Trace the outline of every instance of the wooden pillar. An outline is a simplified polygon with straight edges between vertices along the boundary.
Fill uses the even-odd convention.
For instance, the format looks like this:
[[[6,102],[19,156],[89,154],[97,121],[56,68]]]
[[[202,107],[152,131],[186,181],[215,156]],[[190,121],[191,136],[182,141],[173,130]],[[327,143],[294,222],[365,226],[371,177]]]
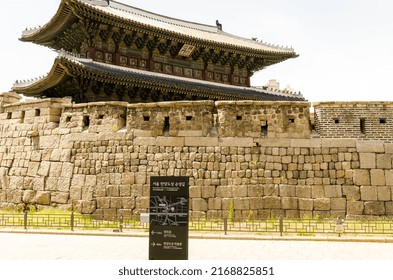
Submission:
[[[87,58],[93,59],[94,61],[95,57],[95,49],[93,47],[89,47],[87,53]]]

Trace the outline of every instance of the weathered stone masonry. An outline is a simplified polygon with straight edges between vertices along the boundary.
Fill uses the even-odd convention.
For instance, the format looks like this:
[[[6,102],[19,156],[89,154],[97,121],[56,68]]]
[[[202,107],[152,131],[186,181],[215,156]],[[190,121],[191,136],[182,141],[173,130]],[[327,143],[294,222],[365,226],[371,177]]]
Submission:
[[[38,207],[73,208],[85,213],[119,214],[135,214],[148,211],[149,202],[149,178],[153,175],[190,177],[190,209],[193,216],[221,217],[226,215],[233,204],[235,216],[264,218],[282,215],[289,217],[332,217],[350,215],[393,215],[392,187],[393,183],[393,144],[388,143],[391,139],[379,140],[359,137],[335,139],[334,135],[326,139],[323,125],[318,126],[319,135],[310,132],[310,104],[306,102],[177,102],[146,104],[131,104],[119,102],[72,104],[64,99],[47,99],[20,103],[17,95],[7,93],[0,96],[0,203],[2,208],[22,208],[24,204],[34,204]],[[331,106],[320,103],[316,111],[329,113]],[[384,124],[391,125],[390,115],[386,113]],[[390,107],[385,105],[385,112],[389,113]],[[322,123],[322,119],[316,119],[315,123]]]

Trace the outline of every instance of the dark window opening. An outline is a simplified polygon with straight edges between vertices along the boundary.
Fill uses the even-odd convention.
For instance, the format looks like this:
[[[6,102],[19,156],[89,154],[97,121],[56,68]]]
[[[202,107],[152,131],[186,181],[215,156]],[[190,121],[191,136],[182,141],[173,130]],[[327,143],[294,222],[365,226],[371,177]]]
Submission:
[[[337,118],[333,119],[335,124],[339,124],[339,120],[340,119]]]
[[[362,118],[360,120],[360,130],[362,134],[365,134],[366,132],[365,124],[365,120],[366,119]]]
[[[190,121],[194,118],[191,116],[186,116],[186,120],[189,121]]]
[[[169,136],[170,126],[170,121],[169,117],[165,117],[164,124],[163,132],[164,136]]]
[[[41,115],[41,113],[40,109],[35,109],[35,115],[36,117]]]
[[[83,119],[83,127],[89,127],[90,123],[90,119],[89,116],[84,116]]]
[[[261,136],[263,136],[263,137],[268,135],[268,124],[266,123],[265,125],[261,125]]]
[[[382,118],[379,120],[380,124],[386,124],[386,118]]]
[[[7,115],[7,119],[12,119],[12,112],[8,112]]]
[[[98,119],[102,120],[103,118],[104,120],[104,115],[99,115]]]
[[[242,120],[242,116],[236,116],[236,120]]]
[[[295,118],[289,118],[288,121],[290,123],[295,123]]]
[[[150,116],[143,116],[143,120],[147,122],[150,121]]]
[[[23,124],[25,116],[25,111],[22,111],[21,114],[21,121]]]
[[[72,117],[71,116],[67,116],[66,119],[66,123],[70,122]]]

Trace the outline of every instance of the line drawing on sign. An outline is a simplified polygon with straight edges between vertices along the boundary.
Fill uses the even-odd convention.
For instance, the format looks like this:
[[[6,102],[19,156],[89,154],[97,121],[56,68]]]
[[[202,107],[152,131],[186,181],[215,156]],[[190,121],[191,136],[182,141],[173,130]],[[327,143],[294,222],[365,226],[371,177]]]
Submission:
[[[168,197],[164,196],[163,197],[157,196],[152,196],[151,199],[150,215],[152,216],[151,223],[164,226],[169,225],[177,226],[180,225],[187,225],[187,217],[188,209],[186,209],[187,205],[187,199],[180,197],[176,198],[180,201],[172,202],[172,197]]]

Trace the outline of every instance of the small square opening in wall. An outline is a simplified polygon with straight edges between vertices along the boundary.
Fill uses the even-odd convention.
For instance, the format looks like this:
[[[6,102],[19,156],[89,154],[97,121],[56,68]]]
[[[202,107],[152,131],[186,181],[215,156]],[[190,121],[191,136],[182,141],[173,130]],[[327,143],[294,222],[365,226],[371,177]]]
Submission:
[[[379,123],[382,124],[386,124],[387,121],[386,118],[380,118]]]
[[[12,112],[8,112],[7,115],[7,119],[12,119]]]
[[[288,122],[291,123],[295,123],[295,118],[292,117],[288,119]]]
[[[189,121],[193,120],[193,116],[186,116],[186,120]]]
[[[72,117],[71,116],[67,116],[66,119],[66,123],[69,123],[71,121]]]
[[[39,109],[35,109],[35,116],[37,117],[41,115],[41,110]]]
[[[338,118],[334,118],[333,120],[335,124],[339,124],[340,122]]]
[[[102,114],[101,113],[98,117],[98,119],[103,120],[104,119],[104,115]]]
[[[150,116],[143,116],[143,120],[146,122],[150,121]]]
[[[242,120],[242,116],[236,116],[236,120]]]

